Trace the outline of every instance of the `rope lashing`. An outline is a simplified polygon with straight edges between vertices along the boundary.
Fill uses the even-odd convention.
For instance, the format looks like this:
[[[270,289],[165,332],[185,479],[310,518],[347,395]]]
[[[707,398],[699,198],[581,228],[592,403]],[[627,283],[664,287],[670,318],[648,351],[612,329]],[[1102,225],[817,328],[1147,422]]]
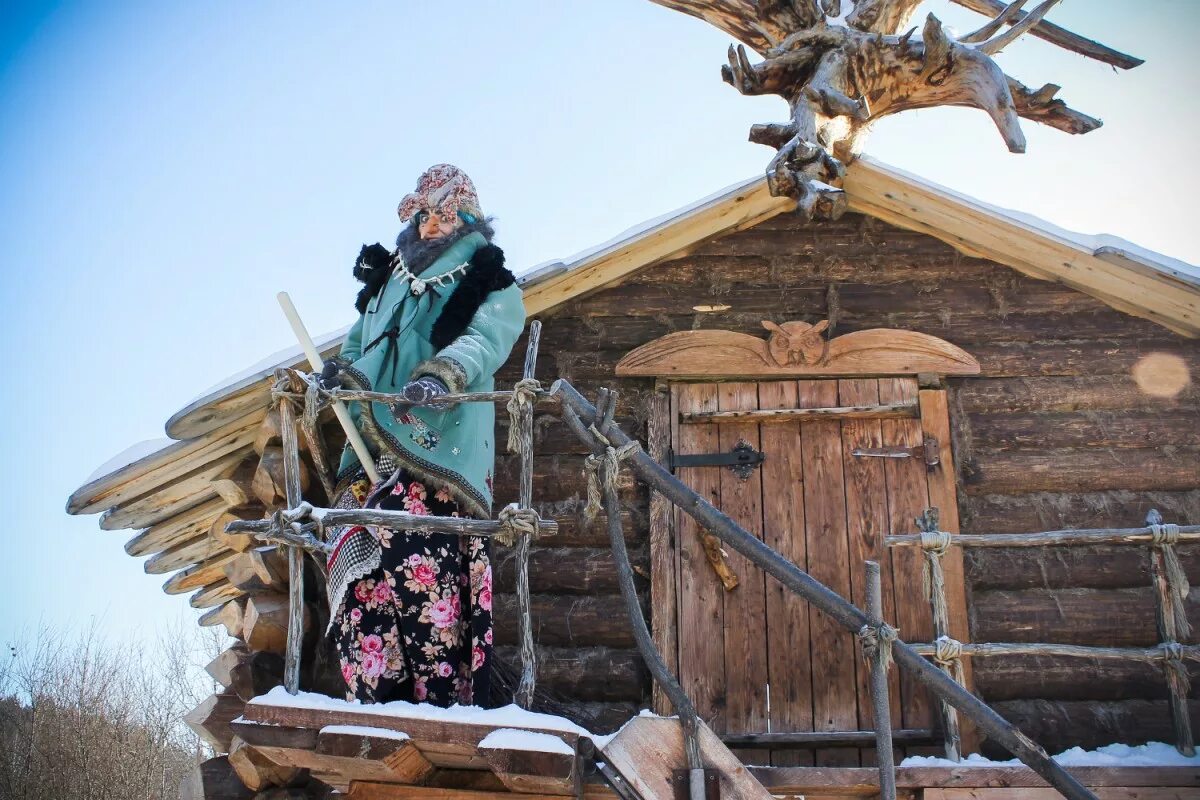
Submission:
[[[1184,638],[1190,635],[1191,627],[1186,614],[1186,603],[1190,589],[1186,574],[1179,560],[1175,547],[1179,540],[1180,533],[1178,524],[1149,524],[1152,547],[1159,549],[1162,553],[1171,604],[1171,612],[1174,618],[1177,636]]]
[[[511,504],[499,511],[498,520],[501,526],[501,532],[497,533],[493,538],[499,543],[506,546],[512,546],[517,540],[517,536],[528,536],[532,538],[537,536],[541,519],[536,510],[529,508],[521,508]]]
[[[611,488],[615,491],[620,469],[620,462],[641,450],[641,446],[636,440],[632,440],[618,449],[608,445],[602,455],[590,454],[585,461],[585,471],[587,478],[587,504],[584,511],[585,520],[590,524],[600,512],[604,488]]]
[[[267,532],[255,533],[254,536],[261,541],[298,547],[311,553],[327,556],[333,547],[324,541],[324,525],[322,516],[313,514],[315,508],[309,503],[303,500],[295,509],[278,509],[271,516],[271,530]],[[317,535],[312,534],[315,529]]]
[[[933,530],[920,532],[920,543],[924,559],[922,574],[923,591],[934,607],[934,620],[947,620],[949,616],[946,598],[944,574],[940,561],[951,545],[951,534],[943,531]]]
[[[934,641],[935,651],[932,657],[933,662],[950,674],[953,679],[961,685],[965,685],[965,676],[962,659],[962,643],[948,636],[941,636]]]
[[[521,440],[521,412],[524,407],[531,407],[536,401],[542,389],[539,381],[534,378],[522,378],[513,386],[512,395],[506,406],[509,416],[509,425],[507,445],[508,453],[519,453]]]
[[[1190,691],[1190,677],[1188,668],[1184,662],[1185,654],[1183,646],[1176,642],[1167,642],[1159,645],[1159,649],[1162,653],[1164,671],[1166,679],[1173,691],[1185,698]]]
[[[876,625],[864,624],[857,633],[864,661],[870,664],[878,661],[885,670],[890,669],[892,661],[892,645],[898,639],[899,631],[885,622]]]

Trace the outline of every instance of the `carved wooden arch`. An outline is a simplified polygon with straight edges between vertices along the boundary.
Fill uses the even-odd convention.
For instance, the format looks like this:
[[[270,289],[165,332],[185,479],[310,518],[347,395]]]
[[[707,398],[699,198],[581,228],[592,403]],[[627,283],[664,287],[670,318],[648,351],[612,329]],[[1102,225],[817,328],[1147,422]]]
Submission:
[[[761,325],[772,333],[765,339],[748,334],[722,330],[679,331],[660,337],[629,352],[616,365],[617,376],[667,376],[704,379],[826,376],[909,375],[928,373],[943,375],[976,375],[981,371],[978,363],[969,353],[946,341],[930,335],[907,330],[878,328],[849,333],[827,340],[821,335],[829,325],[827,321],[812,324],[796,321],[779,324],[764,320]]]

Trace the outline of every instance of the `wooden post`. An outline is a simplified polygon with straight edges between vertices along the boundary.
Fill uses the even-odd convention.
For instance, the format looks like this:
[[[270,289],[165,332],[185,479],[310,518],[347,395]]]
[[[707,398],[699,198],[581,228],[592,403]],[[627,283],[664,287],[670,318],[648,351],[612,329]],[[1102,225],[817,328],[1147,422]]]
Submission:
[[[892,745],[889,695],[888,694],[889,645],[879,641],[869,660],[871,694],[880,785],[880,800],[896,800],[896,783]],[[866,601],[869,626],[874,627],[877,631],[884,625],[880,566],[878,562],[867,560],[865,564],[866,572]]]
[[[949,545],[949,534],[938,530],[939,513],[937,508],[927,508],[915,522],[922,533],[922,548],[925,561],[923,577],[931,611],[935,640],[952,637],[941,559]],[[961,760],[959,723],[957,711],[942,698],[938,702],[940,720],[944,737],[944,747],[946,758],[956,762]],[[955,680],[961,682],[958,672],[951,664],[934,659],[938,666]]]
[[[533,643],[528,562],[531,536],[527,534],[521,534],[516,539],[515,546],[516,568],[516,584],[520,629],[521,675],[513,700],[522,708],[529,709],[533,703],[536,680],[536,656]],[[522,403],[520,407],[519,432],[520,466],[519,507],[525,510],[532,507],[533,455],[533,403]],[[523,372],[523,380],[534,380],[541,327],[541,321],[535,320],[529,325],[528,342]],[[510,420],[510,425],[518,424],[518,420]]]
[[[299,690],[300,660],[303,631],[304,594],[303,589],[303,550],[296,546],[288,546],[288,591],[289,603],[287,643],[285,653],[284,686],[288,693],[297,694]],[[290,400],[284,398],[279,401],[283,453],[286,501],[289,508],[296,508],[301,504],[300,465],[294,413]],[[286,370],[279,369],[275,373],[277,382],[289,380]]]
[[[1180,591],[1175,576],[1166,564],[1168,556],[1164,548],[1171,545],[1159,546],[1155,543],[1150,548],[1150,561],[1156,609],[1156,624],[1163,658],[1162,667],[1169,693],[1169,706],[1176,740],[1174,745],[1181,754],[1190,757],[1196,754],[1190,721],[1187,696],[1190,682],[1186,668],[1182,663],[1179,644],[1180,631],[1177,624],[1175,609],[1176,596]],[[1156,537],[1162,528],[1162,516],[1157,510],[1153,509],[1147,514],[1146,522]]]

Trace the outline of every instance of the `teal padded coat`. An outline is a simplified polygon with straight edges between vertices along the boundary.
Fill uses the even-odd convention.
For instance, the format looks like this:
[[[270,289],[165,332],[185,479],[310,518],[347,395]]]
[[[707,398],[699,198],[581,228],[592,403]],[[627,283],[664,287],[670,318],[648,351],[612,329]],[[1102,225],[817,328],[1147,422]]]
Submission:
[[[411,293],[408,279],[392,276],[351,328],[339,356],[351,365],[344,372],[345,386],[396,394],[406,382],[427,375],[440,379],[452,393],[494,391],[494,373],[503,365],[524,328],[525,312],[521,289],[515,283],[487,294],[460,335],[438,351],[431,342],[432,327],[458,286],[458,280],[441,290],[431,285],[421,296]],[[464,511],[481,518],[491,517],[494,458],[495,405],[491,403],[460,403],[444,409],[415,408],[397,420],[388,404],[351,402],[350,413],[376,459],[387,453],[419,479],[436,487],[447,485]],[[424,281],[449,272],[469,261],[476,251],[489,243],[480,232],[471,232],[455,242],[420,275]],[[340,462],[339,484],[357,472],[359,460],[347,445]],[[386,332],[394,328],[394,347]]]

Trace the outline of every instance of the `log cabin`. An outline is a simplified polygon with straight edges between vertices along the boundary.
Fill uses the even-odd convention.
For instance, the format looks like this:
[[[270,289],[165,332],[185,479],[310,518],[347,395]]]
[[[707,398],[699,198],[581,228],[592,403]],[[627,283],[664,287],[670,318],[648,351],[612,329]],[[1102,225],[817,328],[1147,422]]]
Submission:
[[[849,165],[844,185],[849,210],[837,221],[804,222],[760,175],[563,261],[542,265],[521,276],[528,316],[543,322],[538,378],[565,378],[586,395],[606,387],[620,392],[614,420],[684,484],[834,592],[862,607],[864,560],[882,563],[884,617],[909,643],[934,641],[920,548],[888,547],[887,537],[920,533],[917,518],[933,507],[950,536],[1143,527],[1152,508],[1174,526],[1200,525],[1200,269],[1113,238],[1075,235],[1019,213],[1005,212],[863,156]],[[183,797],[310,797],[328,786],[356,797],[671,796],[669,784],[582,774],[581,757],[597,747],[619,766],[622,737],[630,762],[679,759],[679,727],[638,712],[673,713],[634,644],[603,524],[585,519],[585,448],[553,414],[535,415],[534,508],[557,529],[535,541],[528,559],[538,692],[530,717],[480,722],[432,715],[408,719],[312,699],[342,694],[330,657],[305,640],[299,702],[280,694],[287,623],[287,559],[225,523],[265,516],[284,504],[279,414],[269,409],[274,367],[303,367],[299,349],[270,360],[188,405],[165,422],[169,446],[130,458],[76,490],[66,505],[71,514],[101,513],[100,528],[136,530],[124,548],[203,614],[200,625],[222,625],[236,643],[208,668],[225,688],[188,716],[216,753],[180,789]],[[868,676],[853,638],[625,471],[618,486],[626,542],[654,642],[707,725],[724,796],[875,796]],[[1200,586],[1200,551],[1183,541],[1176,546],[950,547],[942,559],[948,636],[965,643],[1032,643],[1151,651],[1163,643],[1154,581],[1156,552],[1168,548],[1188,580]],[[966,686],[1050,752],[1115,743],[1175,742],[1181,710],[1164,677],[1167,657],[1113,660],[1051,650],[962,657]],[[922,798],[1056,796],[1026,768],[899,768],[899,796]],[[935,701],[917,684],[892,670],[891,719],[898,754],[940,754],[945,734]],[[1102,796],[1185,797],[1200,791],[1200,767],[1075,769]],[[498,660],[516,673],[517,614],[512,550],[496,552]],[[548,745],[533,766],[518,748],[483,748],[484,740],[512,727],[565,743],[575,761],[563,765]],[[515,456],[498,456],[497,508],[518,498]],[[302,491],[314,505],[326,504],[317,457],[305,453]],[[1178,644],[1200,620],[1200,590],[1183,588]],[[1200,703],[1189,698],[1200,664],[1184,658],[1183,717],[1200,724]],[[497,379],[502,388],[521,379],[523,341]],[[1009,757],[966,725],[963,749]],[[323,630],[320,592],[308,591],[307,631]],[[343,443],[335,422],[321,419],[331,449]],[[317,343],[325,355],[341,346],[337,333]],[[749,764],[757,788],[738,788]]]

